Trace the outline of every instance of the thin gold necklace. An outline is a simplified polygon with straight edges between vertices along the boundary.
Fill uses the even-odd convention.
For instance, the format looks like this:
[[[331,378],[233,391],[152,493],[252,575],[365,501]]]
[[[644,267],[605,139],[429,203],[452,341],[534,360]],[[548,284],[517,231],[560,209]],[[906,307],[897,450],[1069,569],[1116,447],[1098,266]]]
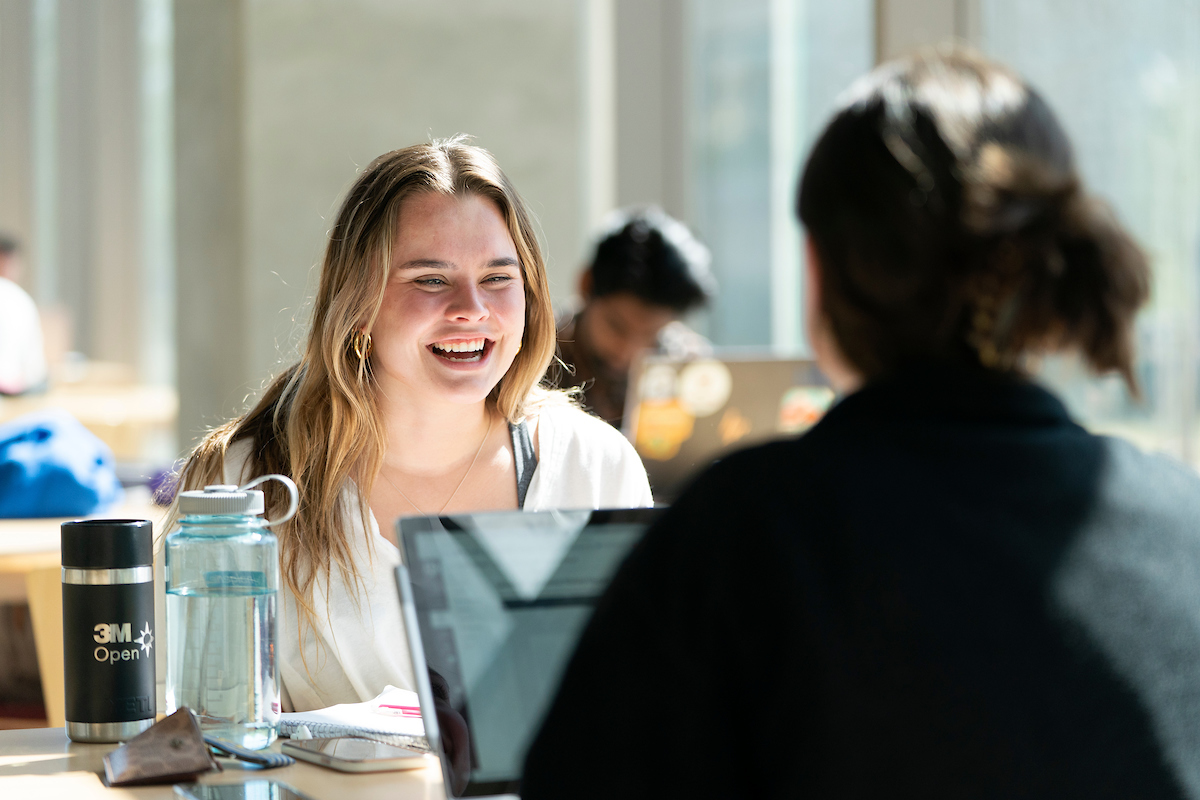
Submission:
[[[485,435],[481,441],[472,461],[448,499],[438,511],[438,515],[442,514],[452,501],[472,470],[480,455],[488,437],[494,420],[489,412],[489,420]],[[422,516],[427,516],[426,512],[422,511],[380,468],[380,473],[391,486]]]

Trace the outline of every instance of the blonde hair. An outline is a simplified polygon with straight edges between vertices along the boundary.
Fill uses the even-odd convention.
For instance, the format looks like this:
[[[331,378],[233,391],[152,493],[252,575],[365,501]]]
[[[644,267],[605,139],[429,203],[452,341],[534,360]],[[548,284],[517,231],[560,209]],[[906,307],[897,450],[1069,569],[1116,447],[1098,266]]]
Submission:
[[[341,205],[326,249],[306,347],[300,360],[273,380],[254,408],[243,416],[211,431],[190,455],[180,473],[180,491],[222,482],[226,455],[232,443],[248,439],[253,443],[243,471],[246,476],[274,473],[289,474],[300,490],[299,510],[292,520],[278,528],[282,581],[298,602],[300,632],[315,619],[312,600],[315,579],[327,582],[334,564],[348,583],[361,586],[346,531],[349,510],[340,495],[350,479],[357,481],[362,529],[369,530],[367,501],[388,445],[366,353],[357,353],[351,338],[358,328],[370,331],[382,306],[401,204],[414,194],[474,195],[493,201],[503,216],[518,254],[525,292],[525,326],[520,349],[510,367],[488,398],[488,405],[513,424],[523,417],[530,403],[549,394],[537,387],[555,351],[555,327],[543,258],[528,209],[490,153],[460,136],[392,151],[377,158],[358,177]],[[268,518],[288,506],[284,491],[274,482],[264,485]],[[165,529],[170,531],[179,513],[174,506]]]

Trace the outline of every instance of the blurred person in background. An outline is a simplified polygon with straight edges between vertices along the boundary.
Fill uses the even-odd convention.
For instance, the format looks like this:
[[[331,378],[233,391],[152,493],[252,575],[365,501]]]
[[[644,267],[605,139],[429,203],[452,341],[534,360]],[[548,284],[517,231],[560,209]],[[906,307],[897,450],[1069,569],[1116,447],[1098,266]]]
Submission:
[[[1084,430],[1026,368],[1039,353],[1075,351],[1097,372],[1117,371],[1134,391],[1134,314],[1148,297],[1150,275],[1144,256],[1108,208],[1083,188],[1066,134],[1043,99],[1011,71],[967,52],[945,49],[882,65],[854,86],[806,161],[797,209],[808,234],[806,327],[819,364],[844,398],[807,434],[729,456],[698,479],[631,554],[598,605],[528,757],[522,798],[663,797],[1199,798],[1200,780],[1200,479],[1189,467]],[[638,745],[612,752],[613,731],[634,731]]]
[[[281,591],[278,659],[284,711],[301,711],[369,700],[389,686],[416,689],[392,570],[401,563],[394,524],[397,517],[483,510],[634,507],[653,504],[646,473],[634,449],[620,433],[540,383],[553,356],[555,328],[544,264],[528,209],[490,153],[458,137],[386,152],[363,170],[343,201],[328,240],[304,356],[275,379],[251,411],[211,432],[189,457],[180,475],[180,490],[220,483],[238,485],[263,474],[286,474],[300,489],[299,513],[277,531],[285,590]],[[266,488],[267,518],[287,507],[283,492]]]
[[[0,232],[0,395],[16,395],[43,388],[47,378],[47,370],[40,317],[35,303],[19,284],[22,268],[18,242],[13,238]]]
[[[677,357],[706,354],[712,349],[706,339],[679,320],[682,315],[707,304],[715,292],[715,281],[709,269],[710,253],[684,225],[654,206],[618,210],[609,216],[590,265],[579,275],[580,308],[561,319],[558,332],[559,356],[568,369],[559,382],[563,388],[581,387],[584,407],[619,428],[622,422],[631,365],[639,352],[649,350]]]

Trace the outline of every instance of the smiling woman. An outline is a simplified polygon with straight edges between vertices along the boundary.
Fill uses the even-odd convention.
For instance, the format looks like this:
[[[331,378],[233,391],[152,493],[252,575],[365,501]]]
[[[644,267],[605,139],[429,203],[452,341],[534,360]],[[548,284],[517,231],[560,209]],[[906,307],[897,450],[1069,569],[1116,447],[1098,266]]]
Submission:
[[[513,239],[495,203],[475,195],[456,196],[426,193],[410,197],[401,204],[391,274],[384,292],[383,303],[372,330],[375,352],[376,376],[387,399],[407,405],[420,405],[430,400],[439,408],[448,395],[469,401],[483,398],[499,383],[521,347],[526,306],[522,274]]]
[[[193,453],[181,473],[181,489],[240,482],[259,474],[287,473],[301,490],[300,511],[279,532],[285,592],[278,654],[285,710],[305,710],[372,698],[389,685],[412,689],[414,683],[391,573],[400,560],[391,524],[398,516],[474,510],[627,507],[652,504],[644,469],[629,443],[607,424],[582,412],[562,394],[539,385],[554,352],[555,334],[544,263],[526,207],[490,154],[458,137],[386,153],[366,168],[346,196],[330,236],[303,359],[278,376],[252,411],[212,432]],[[287,499],[267,490],[268,517]]]

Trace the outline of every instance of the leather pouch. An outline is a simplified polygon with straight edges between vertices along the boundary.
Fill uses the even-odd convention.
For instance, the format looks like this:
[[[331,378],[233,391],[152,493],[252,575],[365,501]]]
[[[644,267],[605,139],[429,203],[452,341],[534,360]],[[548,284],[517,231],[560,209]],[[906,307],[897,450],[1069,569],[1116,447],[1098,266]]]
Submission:
[[[104,757],[106,783],[110,786],[119,786],[162,783],[173,783],[192,778],[201,773],[221,769],[204,741],[200,727],[188,708],[181,708]]]

